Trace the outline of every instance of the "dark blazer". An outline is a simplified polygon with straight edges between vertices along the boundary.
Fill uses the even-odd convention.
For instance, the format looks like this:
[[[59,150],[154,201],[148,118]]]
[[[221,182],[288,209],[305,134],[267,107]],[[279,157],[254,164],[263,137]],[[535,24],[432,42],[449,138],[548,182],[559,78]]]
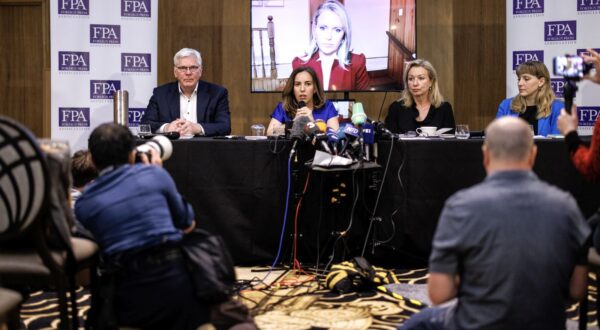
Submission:
[[[217,85],[200,80],[198,84],[197,93],[197,119],[204,129],[205,136],[217,136],[228,135],[231,131],[230,116],[227,89]],[[164,124],[169,123],[180,117],[180,96],[178,88],[178,82],[174,81],[155,88],[152,95],[141,122],[143,124],[150,124],[154,133],[157,130]]]
[[[404,134],[409,131],[415,131],[418,127],[425,126],[434,126],[438,128],[453,128],[448,132],[454,133],[455,121],[453,114],[452,106],[447,102],[442,102],[438,108],[431,105],[427,116],[422,122],[418,122],[416,118],[419,114],[415,104],[409,108],[405,107],[402,101],[395,101],[390,105],[388,114],[385,120],[385,125],[391,132]]]

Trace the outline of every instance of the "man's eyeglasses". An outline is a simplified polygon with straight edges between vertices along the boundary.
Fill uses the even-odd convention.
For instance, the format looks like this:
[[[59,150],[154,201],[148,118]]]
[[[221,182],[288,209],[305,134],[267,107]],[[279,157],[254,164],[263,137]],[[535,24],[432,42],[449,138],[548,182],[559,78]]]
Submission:
[[[188,70],[193,73],[197,72],[200,68],[199,66],[179,66],[175,68],[180,72],[187,72]]]

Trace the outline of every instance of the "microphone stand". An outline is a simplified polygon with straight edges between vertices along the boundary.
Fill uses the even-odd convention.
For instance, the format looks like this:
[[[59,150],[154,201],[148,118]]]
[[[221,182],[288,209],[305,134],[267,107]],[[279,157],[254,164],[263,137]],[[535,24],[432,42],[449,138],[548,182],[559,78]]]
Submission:
[[[359,162],[361,162],[363,161],[364,151],[364,137],[363,132],[362,125],[357,125],[359,132],[358,136],[359,146],[359,152],[358,159],[359,157]]]

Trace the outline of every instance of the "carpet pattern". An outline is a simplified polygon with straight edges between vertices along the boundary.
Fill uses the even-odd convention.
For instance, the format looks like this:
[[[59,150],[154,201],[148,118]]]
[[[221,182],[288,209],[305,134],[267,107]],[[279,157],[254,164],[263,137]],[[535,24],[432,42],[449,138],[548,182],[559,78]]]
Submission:
[[[308,329],[312,327],[331,329],[355,330],[363,329],[392,330],[428,304],[425,285],[427,278],[426,268],[406,271],[397,271],[396,274],[401,284],[389,285],[368,292],[341,294],[334,294],[322,286],[323,274],[305,273],[299,275],[291,271],[287,271],[270,286],[264,285],[259,278],[240,281],[238,299],[249,307],[260,329]],[[58,302],[53,291],[37,291],[25,302],[21,311],[22,319],[27,329],[56,329],[59,321]],[[595,273],[590,273],[588,278],[589,282],[588,328],[597,328],[595,307],[597,294]],[[78,288],[77,297],[81,330],[91,301],[88,289]],[[567,317],[575,322],[578,318],[578,305],[576,304],[567,309]]]

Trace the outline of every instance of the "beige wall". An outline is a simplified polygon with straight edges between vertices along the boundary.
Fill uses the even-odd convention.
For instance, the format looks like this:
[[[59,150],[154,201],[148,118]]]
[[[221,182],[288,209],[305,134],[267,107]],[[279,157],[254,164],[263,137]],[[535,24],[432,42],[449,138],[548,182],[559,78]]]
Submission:
[[[429,59],[437,68],[443,94],[453,105],[457,122],[470,124],[474,130],[482,129],[494,117],[498,103],[504,97],[505,75],[505,0],[417,0],[417,52],[420,57]],[[279,94],[250,94],[250,33],[250,0],[229,0],[175,1],[159,0],[158,57],[158,84],[172,80],[172,55],[181,47],[191,47],[202,51],[204,64],[204,79],[223,85],[229,89],[233,134],[247,134],[252,123],[268,123],[270,114],[280,98]],[[37,135],[48,136],[50,131],[49,26],[48,14],[49,0],[0,0],[0,99],[0,114],[12,116],[26,123]],[[391,102],[399,97],[399,93],[351,93],[350,97],[362,102],[370,118],[377,118],[383,102],[382,120]],[[341,98],[343,93],[328,93],[330,98]]]

